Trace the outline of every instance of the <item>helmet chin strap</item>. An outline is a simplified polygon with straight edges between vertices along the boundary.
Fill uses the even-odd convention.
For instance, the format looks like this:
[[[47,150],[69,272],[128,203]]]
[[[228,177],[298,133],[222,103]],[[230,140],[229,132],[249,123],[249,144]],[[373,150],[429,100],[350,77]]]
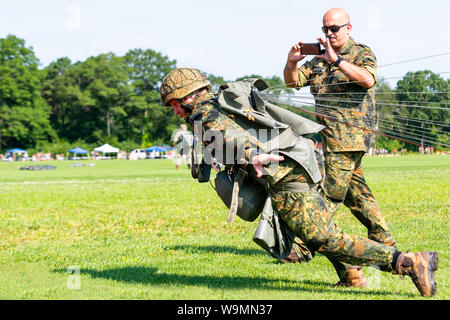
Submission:
[[[198,91],[196,92],[194,97],[195,97],[192,103],[186,104],[183,102],[181,102],[181,106],[184,110],[186,115],[187,115],[189,118],[191,114],[194,107],[197,103],[199,99],[202,95],[199,94],[199,91]]]
[[[181,106],[183,109],[186,115],[189,116],[191,115],[193,109],[193,105],[191,104],[186,104],[182,103]]]

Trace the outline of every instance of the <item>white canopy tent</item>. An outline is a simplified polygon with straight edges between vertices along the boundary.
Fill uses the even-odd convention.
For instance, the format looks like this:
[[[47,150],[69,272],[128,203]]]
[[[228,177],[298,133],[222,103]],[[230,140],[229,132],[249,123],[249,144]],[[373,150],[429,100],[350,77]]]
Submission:
[[[109,154],[113,153],[117,154],[120,150],[118,148],[112,147],[112,146],[108,144],[105,144],[101,146],[94,149],[94,151],[98,152],[103,154],[103,159],[108,159],[111,157],[105,157],[105,154]]]

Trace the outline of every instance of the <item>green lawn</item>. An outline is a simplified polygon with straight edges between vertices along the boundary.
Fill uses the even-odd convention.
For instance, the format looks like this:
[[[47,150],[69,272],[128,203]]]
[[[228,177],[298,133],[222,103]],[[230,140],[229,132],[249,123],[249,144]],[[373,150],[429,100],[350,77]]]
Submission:
[[[0,299],[306,299],[431,299],[421,297],[410,279],[379,272],[373,268],[363,268],[371,283],[371,289],[339,288],[330,287],[338,280],[330,262],[319,254],[309,263],[288,265],[278,263],[251,241],[257,223],[237,219],[231,224],[226,223],[227,209],[216,195],[209,183],[195,183],[186,167],[177,171],[171,160],[152,160],[130,161],[105,160],[101,161],[83,161],[86,167],[71,167],[71,161],[43,163],[0,163]],[[382,209],[400,250],[439,250],[438,291],[434,299],[450,299],[449,245],[450,225],[449,211],[450,159],[448,155],[365,158],[365,175]],[[336,215],[337,224],[349,234],[366,235],[366,231],[344,207]],[[17,168],[31,164],[48,164],[58,166],[55,171],[22,171]]]

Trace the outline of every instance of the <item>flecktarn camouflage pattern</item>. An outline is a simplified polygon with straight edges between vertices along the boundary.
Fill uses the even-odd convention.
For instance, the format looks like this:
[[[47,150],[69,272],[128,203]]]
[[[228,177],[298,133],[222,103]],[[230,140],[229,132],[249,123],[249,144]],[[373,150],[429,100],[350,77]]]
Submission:
[[[352,214],[368,228],[368,238],[378,242],[395,246],[395,242],[376,201],[364,178],[361,163],[364,153],[368,150],[371,133],[376,124],[375,93],[375,87],[367,89],[353,82],[337,67],[322,59],[314,58],[299,68],[298,86],[310,85],[310,91],[314,96],[316,104],[317,121],[327,127],[321,133],[325,158],[325,177],[324,186],[327,196],[333,199],[329,203],[337,207],[342,202],[351,210]],[[377,65],[376,57],[369,47],[355,42],[352,37],[346,44],[339,53],[348,62],[363,67],[371,73],[376,81],[377,77],[376,69]],[[333,261],[338,274],[345,274],[345,269],[349,267]]]
[[[367,151],[370,133],[366,130],[373,130],[376,122],[375,95],[375,87],[368,89],[364,88],[353,82],[337,67],[322,59],[314,58],[299,68],[298,87],[309,85],[316,102],[317,122],[326,126],[321,132],[324,151],[329,152],[352,151]],[[376,78],[376,59],[371,49],[364,45],[356,43],[351,37],[339,53],[346,61],[365,68]]]
[[[332,218],[332,214],[327,209],[326,203],[320,194],[315,191],[300,193],[285,191],[272,193],[272,199],[281,216],[288,225],[302,241],[306,244],[310,251],[315,252],[319,252],[331,259],[354,265],[376,265],[382,270],[388,271],[392,269],[391,264],[393,256],[396,251],[394,247],[385,245],[362,237],[348,235],[337,227]]]

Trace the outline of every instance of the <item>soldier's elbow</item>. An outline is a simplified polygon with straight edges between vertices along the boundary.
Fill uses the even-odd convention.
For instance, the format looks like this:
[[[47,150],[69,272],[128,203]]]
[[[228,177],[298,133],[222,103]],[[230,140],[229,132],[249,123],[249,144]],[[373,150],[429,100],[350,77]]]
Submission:
[[[364,88],[368,89],[372,88],[375,84],[375,82],[373,78],[369,78],[371,79],[366,79],[363,81],[361,81],[360,86],[364,87]]]
[[[296,88],[297,86],[297,82],[287,82],[286,85],[286,87],[291,88]]]

